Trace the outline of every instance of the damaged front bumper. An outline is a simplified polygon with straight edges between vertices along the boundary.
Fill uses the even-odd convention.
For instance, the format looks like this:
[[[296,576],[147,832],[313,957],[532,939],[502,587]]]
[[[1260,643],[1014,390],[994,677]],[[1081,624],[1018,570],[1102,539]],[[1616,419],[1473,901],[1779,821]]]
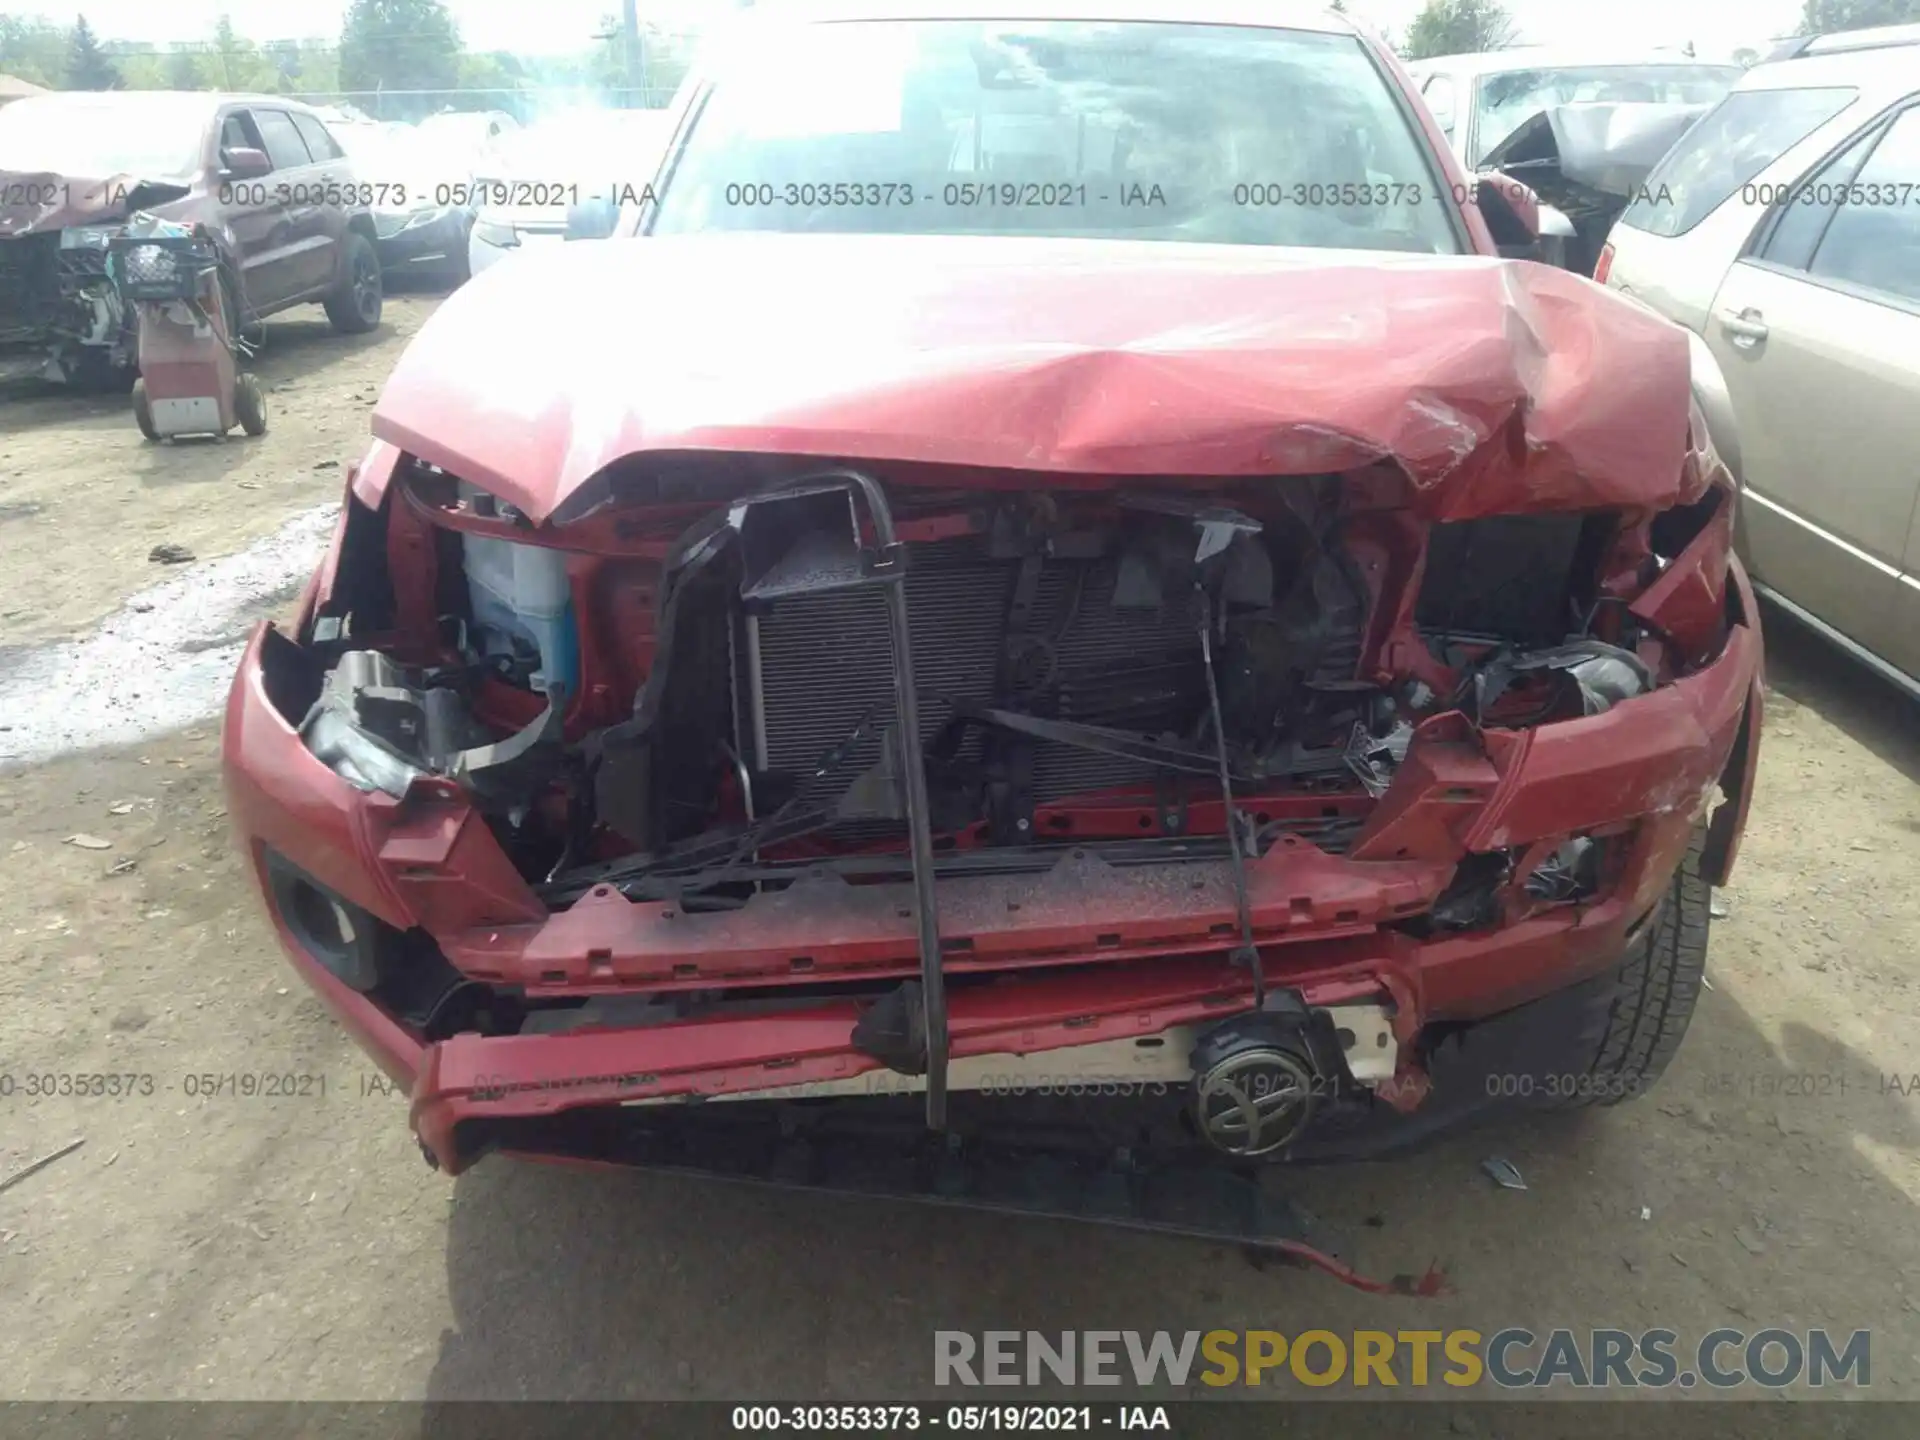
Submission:
[[[39,352],[46,360],[49,378],[64,379],[80,354],[93,351],[117,366],[130,362],[134,321],[108,270],[109,242],[125,228],[117,224],[98,224],[0,240],[0,349]]]
[[[915,1088],[854,1041],[862,1007],[821,989],[836,981],[912,981],[922,970],[913,886],[808,879],[724,913],[690,913],[598,886],[557,914],[539,902],[458,786],[422,780],[405,801],[350,786],[309,751],[273,694],[296,647],[266,627],[250,643],[227,709],[229,810],[270,895],[273,866],[292,866],[322,893],[400,933],[432,938],[450,986],[582,1002],[563,1029],[433,1037],[432,999],[409,1014],[343,979],[284,905],[274,915],[294,967],[411,1097],[412,1125],[431,1160],[455,1173],[491,1149],[548,1150],[537,1136],[618,1118],[633,1134],[710,1121],[718,1098],[735,1117],[822,1095],[884,1109]],[[1520,731],[1473,731],[1450,713],[1421,725],[1384,796],[1338,855],[1296,832],[1245,863],[1247,914],[1271,999],[1298,1006],[1345,1050],[1325,1068],[1384,1121],[1436,1112],[1429,1036],[1436,1026],[1473,1026],[1604,976],[1657,905],[1719,786],[1725,794],[1708,866],[1725,874],[1750,787],[1759,716],[1760,645],[1751,596],[1736,564],[1731,577],[1739,611],[1717,658],[1667,686],[1601,713]],[[955,1099],[1056,1079],[1167,1087],[1169,1125],[1187,1111],[1195,1034],[1255,1008],[1253,977],[1227,959],[1239,940],[1235,885],[1222,860],[1121,867],[1070,849],[1042,873],[961,875],[939,881],[940,932]],[[1601,834],[1618,848],[1609,886],[1576,906],[1530,908],[1517,887],[1575,837]],[[1471,856],[1507,855],[1518,919],[1447,934],[1411,923],[1448,903]],[[750,988],[751,1006],[659,1022],[648,997]],[[580,1158],[620,1158],[602,1146]]]

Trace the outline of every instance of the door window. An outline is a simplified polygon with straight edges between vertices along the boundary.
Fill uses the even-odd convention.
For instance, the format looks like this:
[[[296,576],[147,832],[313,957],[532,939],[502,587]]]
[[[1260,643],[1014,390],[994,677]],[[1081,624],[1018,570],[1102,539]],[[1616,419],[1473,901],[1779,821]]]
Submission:
[[[289,115],[283,111],[260,109],[252,112],[253,118],[260,131],[275,170],[298,168],[312,163],[312,156]]]
[[[1729,95],[1694,126],[1648,176],[1638,197],[1622,216],[1621,224],[1656,235],[1670,237],[1687,233],[1787,151],[1840,112],[1858,94],[1853,88],[1741,91]]]
[[[224,165],[230,152],[237,149],[258,149],[264,151],[265,147],[249,118],[244,112],[233,112],[224,117],[219,143],[221,160]]]
[[[1796,270],[1806,269],[1840,202],[1882,129],[1877,124],[1859,136],[1838,156],[1793,185],[1786,193],[1774,198],[1775,209],[1759,232],[1754,250],[1756,257],[1781,267]]]
[[[317,161],[328,161],[343,158],[343,152],[326,128],[316,117],[292,112],[290,117],[313,159]]]
[[[1812,275],[1869,289],[1920,305],[1920,106],[1905,111],[1884,133],[1845,194],[1814,253],[1809,270]]]

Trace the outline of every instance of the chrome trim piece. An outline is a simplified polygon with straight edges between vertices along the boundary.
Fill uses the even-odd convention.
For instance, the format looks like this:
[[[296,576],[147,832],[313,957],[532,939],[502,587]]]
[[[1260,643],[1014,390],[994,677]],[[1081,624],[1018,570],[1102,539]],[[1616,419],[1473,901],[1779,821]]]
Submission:
[[[1807,520],[1802,516],[1774,501],[1749,486],[1742,491],[1742,499],[1756,503],[1796,525],[1823,541],[1872,566],[1891,578],[1897,578],[1901,573],[1896,567],[1883,561]]]

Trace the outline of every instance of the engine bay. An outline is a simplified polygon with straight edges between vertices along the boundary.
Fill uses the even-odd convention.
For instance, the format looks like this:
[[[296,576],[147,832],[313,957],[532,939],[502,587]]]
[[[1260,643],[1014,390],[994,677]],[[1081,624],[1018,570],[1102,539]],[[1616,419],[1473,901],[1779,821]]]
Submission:
[[[1420,526],[1370,477],[1329,476],[1201,493],[1188,486],[971,492],[897,485],[894,516],[879,482],[858,472],[796,466],[712,505],[713,465],[677,488],[656,482],[644,508],[609,494],[557,536],[446,472],[413,461],[381,513],[351,507],[332,584],[312,623],[303,693],[288,706],[310,750],[358,787],[403,796],[417,777],[443,777],[468,792],[538,896],[559,911],[593,888],[714,911],[822,873],[856,883],[1043,871],[1071,852],[1123,866],[1256,857],[1287,835],[1342,854],[1388,787],[1420,722],[1453,709],[1493,728],[1596,713],[1656,686],[1682,657],[1620,603],[1614,571],[1635,546],[1611,514],[1537,515]],[[895,594],[912,670],[913,736],[903,737]],[[1649,549],[1627,581],[1637,587],[1668,563]],[[915,866],[911,811],[924,815],[928,855]]]

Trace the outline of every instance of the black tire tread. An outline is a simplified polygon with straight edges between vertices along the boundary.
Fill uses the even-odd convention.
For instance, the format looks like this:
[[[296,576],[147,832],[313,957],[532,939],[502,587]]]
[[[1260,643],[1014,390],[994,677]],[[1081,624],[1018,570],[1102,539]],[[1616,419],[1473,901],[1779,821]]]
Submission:
[[[264,434],[268,426],[263,393],[255,376],[244,372],[236,378],[234,403],[235,413],[244,432],[249,436],[256,437]]]
[[[1568,1108],[1615,1104],[1646,1092],[1661,1076],[1681,1046],[1703,987],[1710,920],[1710,889],[1699,868],[1705,832],[1697,832],[1657,916],[1630,946],[1618,972],[1618,990],[1588,1073],[1594,1082],[1569,1099]]]
[[[370,322],[361,316],[352,293],[355,262],[361,249],[371,258],[375,275],[379,276],[381,272],[376,249],[363,234],[350,231],[345,242],[340,278],[335,290],[322,301],[323,308],[332,327],[340,334],[366,334],[378,328],[378,315]]]

